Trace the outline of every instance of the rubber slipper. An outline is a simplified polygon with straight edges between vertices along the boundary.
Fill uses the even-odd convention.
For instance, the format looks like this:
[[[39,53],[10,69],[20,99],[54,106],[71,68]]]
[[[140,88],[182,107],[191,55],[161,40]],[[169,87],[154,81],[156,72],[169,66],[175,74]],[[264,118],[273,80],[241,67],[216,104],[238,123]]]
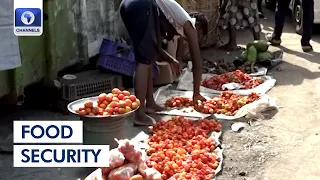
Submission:
[[[302,50],[305,52],[312,52],[313,51],[313,47],[310,45],[306,46],[302,46]]]
[[[274,46],[281,46],[279,45],[283,42],[281,40],[277,40],[273,38],[273,35],[269,33],[269,34],[266,35],[266,38],[271,45]]]

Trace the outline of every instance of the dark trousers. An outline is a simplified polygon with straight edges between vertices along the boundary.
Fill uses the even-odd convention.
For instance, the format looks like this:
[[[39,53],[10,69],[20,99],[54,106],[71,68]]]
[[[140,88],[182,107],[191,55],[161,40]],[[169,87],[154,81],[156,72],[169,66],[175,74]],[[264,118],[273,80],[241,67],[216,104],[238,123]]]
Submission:
[[[302,23],[303,21],[303,30],[301,42],[302,45],[308,45],[310,40],[311,40],[312,32],[314,17],[314,0],[302,0],[303,14],[303,18]],[[286,15],[289,10],[289,5],[291,0],[278,0],[278,5],[277,7],[278,9],[275,15],[275,23],[274,38],[278,40],[280,40],[284,25]]]
[[[261,14],[262,12],[262,0],[258,0],[257,2],[258,8],[258,10]]]

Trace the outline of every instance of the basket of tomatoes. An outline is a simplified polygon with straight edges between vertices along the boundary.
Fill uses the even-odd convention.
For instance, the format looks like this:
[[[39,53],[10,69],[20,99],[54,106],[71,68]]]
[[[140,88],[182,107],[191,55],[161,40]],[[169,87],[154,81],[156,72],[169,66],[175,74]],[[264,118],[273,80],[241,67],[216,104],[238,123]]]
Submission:
[[[119,117],[122,118],[127,116],[131,114],[140,107],[140,100],[136,98],[136,96],[131,94],[130,92],[126,90],[122,91],[115,87],[110,93],[103,93],[98,96],[94,97],[85,98],[71,102],[68,106],[68,110],[72,113],[78,115],[83,118],[83,117],[88,118],[115,118]]]

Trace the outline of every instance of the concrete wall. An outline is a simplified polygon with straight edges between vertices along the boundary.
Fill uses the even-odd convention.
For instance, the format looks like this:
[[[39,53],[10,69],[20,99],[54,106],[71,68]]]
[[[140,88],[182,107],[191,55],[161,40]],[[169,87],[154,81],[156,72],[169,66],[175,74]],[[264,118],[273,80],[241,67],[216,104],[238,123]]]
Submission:
[[[103,38],[116,39],[120,36],[125,36],[125,29],[118,12],[118,8],[121,0],[46,0],[44,3],[44,13],[48,14],[48,19],[44,21],[44,34],[39,37],[25,37],[19,38],[19,43],[21,54],[22,66],[18,76],[22,77],[20,82],[21,86],[26,86],[39,81],[46,76],[50,78],[54,78],[59,70],[81,61],[88,62],[89,58],[97,54]],[[10,92],[9,83],[15,81],[9,73],[9,71],[0,71],[0,81],[2,85],[0,87],[0,98]]]

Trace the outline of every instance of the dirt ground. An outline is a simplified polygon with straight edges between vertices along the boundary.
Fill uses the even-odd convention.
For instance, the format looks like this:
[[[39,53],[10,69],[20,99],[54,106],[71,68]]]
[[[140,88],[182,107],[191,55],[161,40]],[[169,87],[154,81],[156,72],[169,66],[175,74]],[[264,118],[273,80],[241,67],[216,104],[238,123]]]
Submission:
[[[282,38],[282,45],[281,49],[285,52],[283,63],[268,72],[277,80],[276,86],[267,94],[277,99],[278,105],[281,107],[277,113],[273,112],[268,113],[265,120],[253,122],[251,126],[247,125],[245,129],[239,133],[235,133],[230,130],[230,126],[224,126],[225,130],[223,135],[224,161],[223,172],[216,178],[219,180],[285,180],[313,180],[320,179],[320,157],[319,153],[320,147],[320,114],[317,110],[319,107],[320,92],[318,91],[320,80],[320,56],[319,52],[320,46],[320,39],[319,35],[315,35],[312,42],[315,52],[308,54],[302,52],[300,44],[300,36],[294,33],[289,21],[285,28]],[[273,27],[273,18],[270,12],[267,13],[268,19],[263,20],[263,32],[268,33],[272,31]],[[237,36],[240,43],[245,44],[250,41],[249,37],[252,35],[248,32],[243,32]],[[208,57],[221,53],[221,56],[229,57],[229,53],[211,51],[204,54]]]
[[[285,28],[284,33],[282,38],[283,42],[281,47],[284,51],[284,62],[270,71],[269,74],[273,76],[277,79],[277,85],[267,94],[276,99],[278,103],[281,107],[278,112],[273,111],[267,112],[264,120],[254,121],[249,124],[240,132],[232,132],[230,128],[232,122],[223,122],[224,132],[222,138],[222,145],[224,152],[223,171],[217,176],[217,180],[316,180],[320,179],[320,113],[319,108],[320,92],[316,90],[320,87],[320,36],[316,34],[311,43],[316,51],[313,53],[303,53],[300,46],[300,36],[294,33],[290,23],[288,23]],[[93,169],[65,168],[12,168],[12,155],[8,154],[0,154],[0,180],[25,180],[29,179],[38,180],[49,180],[53,179],[62,180],[68,180],[86,177],[84,176]],[[4,142],[5,137],[12,132],[12,128],[11,119],[17,119],[38,120],[51,118],[58,120],[66,119],[71,120],[77,118],[73,116],[62,115],[58,113],[46,112],[34,110],[28,110],[16,114],[7,121],[7,117],[0,118],[2,122],[8,122],[0,127],[0,144]],[[229,58],[235,55],[215,50],[208,50],[204,52],[204,56],[208,58],[215,57],[222,57]],[[263,25],[263,32],[267,33],[272,31],[273,23],[273,18],[270,12],[267,15],[268,19],[262,21]],[[250,32],[241,32],[238,36],[239,43],[243,45],[252,40]],[[133,128],[130,119],[126,125],[128,137],[134,137],[141,129]]]

